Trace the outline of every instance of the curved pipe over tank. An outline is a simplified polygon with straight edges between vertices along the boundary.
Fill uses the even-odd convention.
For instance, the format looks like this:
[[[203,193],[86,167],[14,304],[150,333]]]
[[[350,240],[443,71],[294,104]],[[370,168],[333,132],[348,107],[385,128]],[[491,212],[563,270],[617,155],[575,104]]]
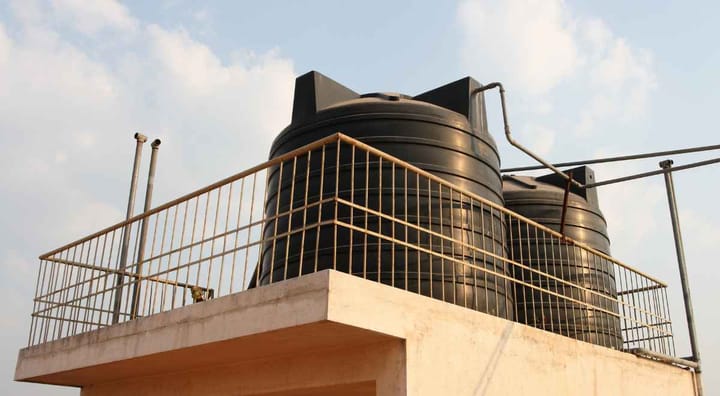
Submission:
[[[505,136],[509,143],[522,151],[540,163],[560,176],[564,179],[580,188],[586,188],[586,186],[573,179],[550,163],[543,159],[537,154],[522,145],[513,138],[511,132],[508,120],[505,97],[505,90],[503,86],[500,82],[492,82],[484,86],[476,89],[471,92],[471,103],[475,103],[477,96],[485,91],[496,88],[499,88],[500,97]]]

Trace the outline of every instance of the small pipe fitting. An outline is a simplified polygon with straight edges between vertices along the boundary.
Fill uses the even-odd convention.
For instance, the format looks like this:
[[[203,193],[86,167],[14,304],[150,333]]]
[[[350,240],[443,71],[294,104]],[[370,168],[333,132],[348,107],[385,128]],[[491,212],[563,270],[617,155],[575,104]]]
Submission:
[[[147,137],[144,135],[140,133],[135,133],[134,137],[137,141],[141,143],[145,143],[147,141]]]
[[[159,139],[155,139],[151,144],[151,148],[154,149],[158,149],[161,143],[161,140]]]
[[[664,169],[666,169],[670,168],[673,164],[674,163],[672,159],[666,159],[668,160],[661,161],[659,164],[660,167]]]

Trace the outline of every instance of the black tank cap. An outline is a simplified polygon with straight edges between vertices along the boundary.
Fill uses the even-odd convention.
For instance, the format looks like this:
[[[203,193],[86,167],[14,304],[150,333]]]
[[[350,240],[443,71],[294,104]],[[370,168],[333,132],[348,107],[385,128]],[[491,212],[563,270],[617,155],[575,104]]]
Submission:
[[[360,98],[359,94],[316,71],[310,71],[296,79],[294,97],[292,117],[292,123],[295,124],[315,115],[315,114],[323,109],[340,102]]]
[[[567,174],[572,173],[572,178],[582,184],[594,183],[595,181],[594,171],[589,166],[582,166],[563,171]],[[583,189],[578,187],[573,184],[570,189],[571,192],[586,199],[589,204],[597,207],[598,205],[597,192],[595,188]],[[559,175],[553,172],[552,173],[542,176],[536,178],[536,181],[553,185],[564,189],[567,181]]]
[[[472,121],[474,130],[479,131],[485,134],[489,134],[487,123],[487,117],[485,109],[484,94],[479,94],[475,106],[471,101],[471,95],[472,91],[482,86],[479,82],[469,76],[456,81],[415,96],[414,99],[434,104],[456,112],[463,115],[467,118]]]

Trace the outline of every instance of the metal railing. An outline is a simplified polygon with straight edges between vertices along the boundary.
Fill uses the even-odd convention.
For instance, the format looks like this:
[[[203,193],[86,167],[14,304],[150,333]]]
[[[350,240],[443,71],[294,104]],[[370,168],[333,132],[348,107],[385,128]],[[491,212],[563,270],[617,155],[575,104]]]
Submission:
[[[616,260],[407,163],[342,134],[335,134],[160,206],[41,256],[28,345],[35,345],[198,302],[330,268],[567,336],[612,348],[627,350],[639,348],[670,356],[675,356],[665,284]],[[129,254],[121,255],[126,237]]]

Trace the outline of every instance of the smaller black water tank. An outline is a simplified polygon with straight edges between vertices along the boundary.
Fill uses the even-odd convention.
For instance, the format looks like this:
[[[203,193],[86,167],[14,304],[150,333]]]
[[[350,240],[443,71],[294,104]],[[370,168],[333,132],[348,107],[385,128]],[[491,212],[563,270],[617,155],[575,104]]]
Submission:
[[[508,224],[511,231],[511,254],[514,260],[530,267],[604,295],[608,298],[563,284],[528,270],[516,269],[515,278],[539,287],[604,309],[613,313],[618,313],[617,291],[613,264],[607,260],[565,243],[547,233],[536,232],[533,227],[517,226]],[[618,349],[623,346],[619,318],[614,315],[543,293],[529,287],[518,286],[516,290],[516,311],[519,321],[581,340]],[[503,192],[506,208],[556,231],[560,229],[566,180],[558,175],[553,173],[542,177],[503,176]],[[609,255],[610,247],[606,223],[598,203],[597,192],[594,188],[582,189],[572,186],[570,191],[563,235]],[[594,173],[589,167],[580,167],[571,170],[573,178],[583,184],[594,182]]]

